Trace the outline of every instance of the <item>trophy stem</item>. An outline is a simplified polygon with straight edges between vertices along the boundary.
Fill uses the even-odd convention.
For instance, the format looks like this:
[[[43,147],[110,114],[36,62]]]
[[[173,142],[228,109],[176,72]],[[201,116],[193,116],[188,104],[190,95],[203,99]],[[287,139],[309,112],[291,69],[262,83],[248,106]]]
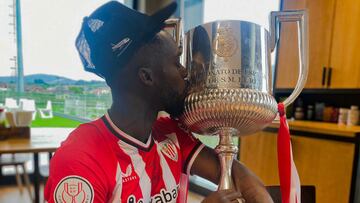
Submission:
[[[223,190],[230,189],[234,188],[233,182],[231,177],[232,165],[234,159],[238,151],[238,147],[234,145],[232,138],[238,134],[237,130],[233,128],[223,128],[219,131],[220,139],[219,144],[220,145],[216,146],[215,150],[218,155],[220,161],[221,171],[221,175],[219,183],[218,190]]]

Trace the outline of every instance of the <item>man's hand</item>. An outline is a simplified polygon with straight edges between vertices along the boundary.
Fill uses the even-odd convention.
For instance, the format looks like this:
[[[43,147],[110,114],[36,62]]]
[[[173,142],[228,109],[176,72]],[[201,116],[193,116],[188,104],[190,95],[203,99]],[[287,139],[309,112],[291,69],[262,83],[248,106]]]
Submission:
[[[213,192],[202,201],[202,203],[245,203],[243,202],[242,201],[242,194],[239,192],[231,190],[220,190],[222,191],[217,191]]]
[[[260,179],[253,173],[242,164],[234,159],[232,170],[232,176],[234,183],[235,189],[242,193],[243,197],[246,201],[246,203],[274,203]],[[220,178],[220,163],[217,155],[214,150],[207,147],[204,147],[195,160],[191,169],[191,173],[197,175],[213,182],[217,184]]]
[[[233,167],[232,174],[234,183],[237,190],[240,190],[246,200],[247,203],[273,203],[273,201],[267,191],[260,179],[251,171],[244,166],[244,165],[237,161],[233,161]]]

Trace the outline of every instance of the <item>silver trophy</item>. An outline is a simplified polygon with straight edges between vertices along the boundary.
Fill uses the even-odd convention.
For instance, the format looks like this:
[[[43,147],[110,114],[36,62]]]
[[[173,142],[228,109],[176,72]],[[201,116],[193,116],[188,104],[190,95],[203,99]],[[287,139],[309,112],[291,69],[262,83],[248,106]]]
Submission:
[[[190,87],[190,92],[185,101],[185,110],[180,119],[192,132],[204,135],[219,135],[219,144],[215,149],[219,157],[221,165],[221,175],[218,190],[231,189],[233,185],[231,174],[232,162],[238,151],[237,146],[233,144],[232,137],[252,134],[261,130],[271,123],[277,115],[277,103],[272,95],[273,77],[274,70],[271,66],[271,53],[274,49],[276,44],[280,22],[296,22],[298,26],[299,52],[299,59],[300,63],[298,81],[292,94],[282,103],[286,106],[293,102],[300,93],[305,84],[308,71],[308,53],[307,15],[306,11],[287,11],[283,12],[271,12],[270,32],[260,25],[246,21],[230,20],[210,22],[196,27],[187,32],[184,37],[181,36],[180,21],[175,19],[167,21],[168,27],[173,27],[172,31],[178,43],[183,45],[183,62],[188,71]]]

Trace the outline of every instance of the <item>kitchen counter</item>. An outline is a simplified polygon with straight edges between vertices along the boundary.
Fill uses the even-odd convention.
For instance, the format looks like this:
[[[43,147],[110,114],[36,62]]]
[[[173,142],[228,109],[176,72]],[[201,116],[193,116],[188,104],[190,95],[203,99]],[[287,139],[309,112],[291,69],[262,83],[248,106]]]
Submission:
[[[288,122],[290,130],[299,131],[309,132],[314,133],[324,134],[337,136],[350,137],[355,137],[357,136],[355,135],[360,133],[360,126],[353,126],[339,125],[336,123],[331,123],[312,121],[288,120]],[[279,123],[274,122],[268,127],[271,128],[278,128],[279,124]]]

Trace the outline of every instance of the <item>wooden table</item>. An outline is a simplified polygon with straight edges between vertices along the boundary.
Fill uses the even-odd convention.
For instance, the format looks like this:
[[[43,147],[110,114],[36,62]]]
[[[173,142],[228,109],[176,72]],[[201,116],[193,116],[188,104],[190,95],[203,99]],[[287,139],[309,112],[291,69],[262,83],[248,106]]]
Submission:
[[[60,145],[62,141],[66,139],[66,138],[73,129],[69,128],[31,128],[31,132],[30,139],[8,139],[0,142],[0,154],[9,153],[34,153],[34,185],[35,199],[35,203],[40,203],[40,178],[41,178],[39,166],[39,152],[55,152]]]

